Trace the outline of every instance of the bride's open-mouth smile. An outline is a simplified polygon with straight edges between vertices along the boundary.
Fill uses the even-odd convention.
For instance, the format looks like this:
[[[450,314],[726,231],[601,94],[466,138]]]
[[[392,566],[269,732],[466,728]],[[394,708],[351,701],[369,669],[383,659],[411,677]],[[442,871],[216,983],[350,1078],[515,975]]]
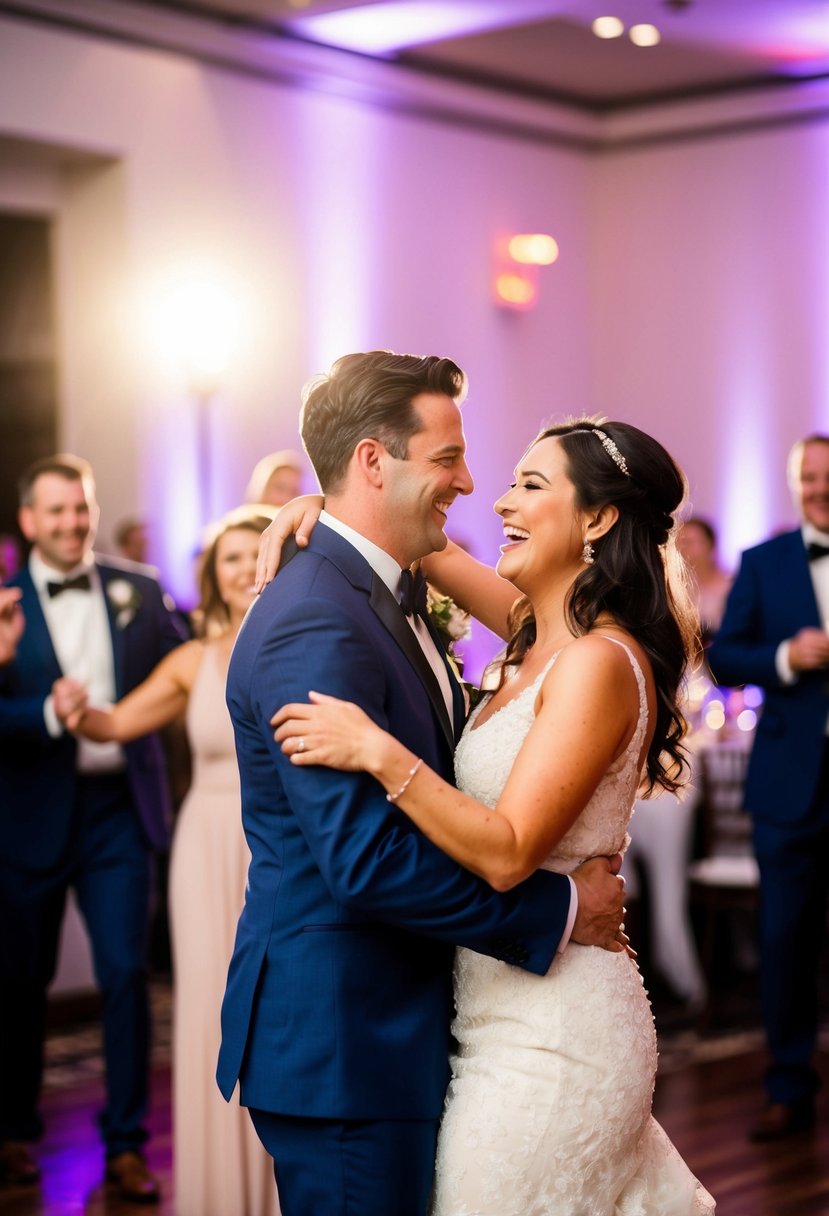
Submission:
[[[505,541],[500,547],[500,552],[504,554],[515,549],[529,539],[529,532],[513,525],[505,525],[503,529]]]

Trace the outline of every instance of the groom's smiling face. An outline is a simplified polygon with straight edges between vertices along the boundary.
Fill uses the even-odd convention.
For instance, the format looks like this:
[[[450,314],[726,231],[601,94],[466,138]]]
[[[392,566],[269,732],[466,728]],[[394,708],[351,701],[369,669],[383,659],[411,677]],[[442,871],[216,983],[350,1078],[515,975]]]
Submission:
[[[399,527],[400,547],[396,557],[405,566],[429,553],[445,548],[447,540],[444,530],[448,511],[457,494],[470,494],[474,484],[465,459],[466,446],[460,408],[451,398],[443,394],[421,393],[411,401],[423,426],[409,438],[406,459],[397,460],[387,454],[386,508]]]

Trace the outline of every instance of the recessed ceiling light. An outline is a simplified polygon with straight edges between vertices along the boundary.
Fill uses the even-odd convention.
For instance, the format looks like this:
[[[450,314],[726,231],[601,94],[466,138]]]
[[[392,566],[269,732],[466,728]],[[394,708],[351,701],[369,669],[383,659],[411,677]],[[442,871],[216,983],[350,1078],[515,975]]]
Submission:
[[[657,45],[661,39],[659,31],[653,24],[643,23],[632,26],[629,31],[630,40],[636,45],[642,47],[648,47]]]
[[[618,17],[612,16],[603,16],[595,19],[592,24],[591,28],[595,36],[605,39],[610,39],[618,37],[622,35],[624,31],[624,24]]]

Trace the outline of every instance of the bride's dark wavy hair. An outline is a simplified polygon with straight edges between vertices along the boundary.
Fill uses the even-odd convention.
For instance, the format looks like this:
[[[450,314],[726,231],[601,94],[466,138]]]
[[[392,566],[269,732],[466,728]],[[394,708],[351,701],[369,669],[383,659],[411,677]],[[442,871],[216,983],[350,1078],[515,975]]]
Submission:
[[[676,515],[687,491],[684,474],[660,443],[632,425],[585,418],[546,427],[530,445],[551,437],[561,440],[578,510],[588,511],[615,504],[620,515],[608,532],[594,543],[594,561],[578,574],[569,592],[566,608],[568,626],[575,637],[589,633],[601,616],[608,615],[638,641],[650,659],[655,683],[657,707],[655,732],[646,757],[646,792],[659,787],[672,792],[682,784],[686,767],[682,744],[687,726],[679,706],[680,685],[688,663],[698,648],[698,618],[689,595],[684,563],[675,545]],[[511,618],[512,636],[502,661],[501,684],[509,667],[519,666],[536,637],[536,626],[530,602],[524,596],[515,605]],[[626,474],[594,432],[604,433],[616,446]]]

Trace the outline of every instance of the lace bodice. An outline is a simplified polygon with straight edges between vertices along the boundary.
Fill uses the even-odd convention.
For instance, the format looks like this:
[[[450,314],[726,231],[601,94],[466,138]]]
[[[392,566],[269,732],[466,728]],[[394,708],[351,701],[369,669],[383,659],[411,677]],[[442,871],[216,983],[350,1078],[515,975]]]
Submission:
[[[629,842],[627,828],[641,776],[640,758],[648,722],[648,712],[645,679],[640,666],[631,649],[618,639],[606,638],[609,642],[622,647],[629,657],[639,690],[639,719],[631,740],[624,751],[610,767],[577,820],[541,867],[567,874],[588,857],[623,852]],[[476,722],[482,708],[482,703],[472,712],[455,754],[455,770],[458,787],[490,807],[495,806],[535,716],[535,702],[544,678],[559,656],[560,651],[553,656],[534,682],[477,727]]]

